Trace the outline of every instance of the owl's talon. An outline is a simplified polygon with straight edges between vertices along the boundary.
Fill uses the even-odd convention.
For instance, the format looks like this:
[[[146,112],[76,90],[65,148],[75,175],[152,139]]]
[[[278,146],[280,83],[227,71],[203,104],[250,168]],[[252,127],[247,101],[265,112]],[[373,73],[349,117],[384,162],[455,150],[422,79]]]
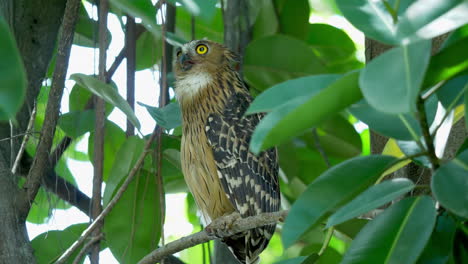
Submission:
[[[208,225],[206,226],[205,231],[210,235],[212,235],[218,238],[230,237],[231,236],[235,234],[232,230],[232,227],[235,222],[241,217],[239,213],[237,212],[232,213],[232,214],[219,218],[216,219]]]

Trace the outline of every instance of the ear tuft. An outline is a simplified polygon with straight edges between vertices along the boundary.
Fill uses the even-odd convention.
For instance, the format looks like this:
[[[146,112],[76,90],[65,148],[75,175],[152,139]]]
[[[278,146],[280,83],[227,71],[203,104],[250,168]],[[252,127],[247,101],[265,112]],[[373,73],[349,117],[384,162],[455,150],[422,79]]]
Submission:
[[[226,58],[229,64],[233,69],[238,70],[239,70],[240,66],[241,59],[239,55],[236,53],[229,50],[226,50],[225,54],[225,58]]]

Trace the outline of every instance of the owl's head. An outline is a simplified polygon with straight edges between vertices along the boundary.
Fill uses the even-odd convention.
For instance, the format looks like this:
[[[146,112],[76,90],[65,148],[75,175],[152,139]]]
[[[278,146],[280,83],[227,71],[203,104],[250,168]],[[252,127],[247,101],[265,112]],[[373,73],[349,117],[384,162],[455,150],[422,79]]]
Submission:
[[[189,75],[204,74],[212,74],[217,72],[220,70],[226,70],[226,67],[232,68],[238,61],[237,56],[226,47],[218,43],[207,40],[194,40],[184,45],[176,50],[176,57],[174,63],[174,70],[177,78],[183,78]]]

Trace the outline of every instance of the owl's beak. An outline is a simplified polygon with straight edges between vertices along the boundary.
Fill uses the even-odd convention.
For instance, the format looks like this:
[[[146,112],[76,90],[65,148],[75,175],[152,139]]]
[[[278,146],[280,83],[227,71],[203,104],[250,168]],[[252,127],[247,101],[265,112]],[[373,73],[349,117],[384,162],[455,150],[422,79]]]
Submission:
[[[194,62],[188,54],[181,54],[179,58],[179,62],[182,67],[183,70],[186,71],[190,69],[194,64]]]

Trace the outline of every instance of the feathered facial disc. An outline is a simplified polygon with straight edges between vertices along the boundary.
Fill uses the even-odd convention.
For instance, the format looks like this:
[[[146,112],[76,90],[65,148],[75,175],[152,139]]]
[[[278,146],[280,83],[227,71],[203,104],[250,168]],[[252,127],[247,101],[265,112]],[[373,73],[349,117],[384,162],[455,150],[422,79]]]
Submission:
[[[237,61],[237,56],[222,45],[208,40],[195,40],[185,44],[176,50],[176,57],[174,62],[174,66],[176,77],[183,77],[190,74],[207,73],[214,73],[226,66],[230,66]]]

